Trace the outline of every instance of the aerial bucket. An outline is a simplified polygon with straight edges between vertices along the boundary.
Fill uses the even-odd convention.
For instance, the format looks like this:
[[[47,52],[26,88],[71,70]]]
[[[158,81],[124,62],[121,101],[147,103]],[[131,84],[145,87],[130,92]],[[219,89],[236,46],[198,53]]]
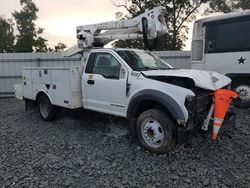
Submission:
[[[214,117],[213,128],[212,139],[215,140],[223,122],[225,116],[232,100],[233,99],[235,99],[238,95],[237,93],[231,90],[225,89],[219,89],[214,92]]]

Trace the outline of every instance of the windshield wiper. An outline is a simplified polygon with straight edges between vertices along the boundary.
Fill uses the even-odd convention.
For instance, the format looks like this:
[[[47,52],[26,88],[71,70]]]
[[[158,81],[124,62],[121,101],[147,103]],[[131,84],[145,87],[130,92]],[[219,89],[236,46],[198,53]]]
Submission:
[[[159,69],[164,70],[165,70],[174,69],[169,67],[167,68],[159,67]]]
[[[156,67],[144,67],[140,70],[143,71],[154,70],[158,70],[160,68]]]

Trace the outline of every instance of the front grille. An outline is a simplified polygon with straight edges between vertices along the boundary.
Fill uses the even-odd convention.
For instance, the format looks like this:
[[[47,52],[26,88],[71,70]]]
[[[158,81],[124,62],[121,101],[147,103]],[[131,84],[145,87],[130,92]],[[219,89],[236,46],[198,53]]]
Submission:
[[[211,94],[212,92],[205,90],[198,90],[200,91],[195,91],[196,97],[196,103],[195,112],[193,117],[194,125],[197,126],[201,124],[203,124],[204,121],[207,116],[210,106],[212,102],[212,96]]]

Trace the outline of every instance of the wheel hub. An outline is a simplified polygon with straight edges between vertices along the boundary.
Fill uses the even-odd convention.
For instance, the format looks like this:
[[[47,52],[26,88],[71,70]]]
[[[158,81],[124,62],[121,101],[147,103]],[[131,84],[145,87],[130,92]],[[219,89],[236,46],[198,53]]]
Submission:
[[[150,138],[154,138],[155,134],[155,131],[153,129],[149,128],[147,131],[147,136]]]
[[[249,101],[250,99],[250,87],[248,86],[243,85],[241,86],[240,86],[236,88],[236,92],[238,93],[240,98],[245,101]]]
[[[160,147],[164,140],[164,134],[163,129],[161,125],[157,120],[153,119],[145,119],[141,128],[142,135],[145,142],[152,147],[156,148]]]

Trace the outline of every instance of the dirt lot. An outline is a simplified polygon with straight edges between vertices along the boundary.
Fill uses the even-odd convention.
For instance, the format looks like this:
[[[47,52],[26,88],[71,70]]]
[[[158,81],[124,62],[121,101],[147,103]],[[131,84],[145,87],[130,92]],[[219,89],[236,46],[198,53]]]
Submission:
[[[175,150],[168,154],[156,155],[141,149],[136,139],[130,136],[123,119],[91,112],[61,112],[55,122],[41,122],[38,112],[25,112],[23,102],[12,99],[0,99],[0,187],[206,187],[250,187],[250,109],[237,110],[238,118],[236,128],[223,135],[213,143],[199,134],[186,144],[177,146]]]

